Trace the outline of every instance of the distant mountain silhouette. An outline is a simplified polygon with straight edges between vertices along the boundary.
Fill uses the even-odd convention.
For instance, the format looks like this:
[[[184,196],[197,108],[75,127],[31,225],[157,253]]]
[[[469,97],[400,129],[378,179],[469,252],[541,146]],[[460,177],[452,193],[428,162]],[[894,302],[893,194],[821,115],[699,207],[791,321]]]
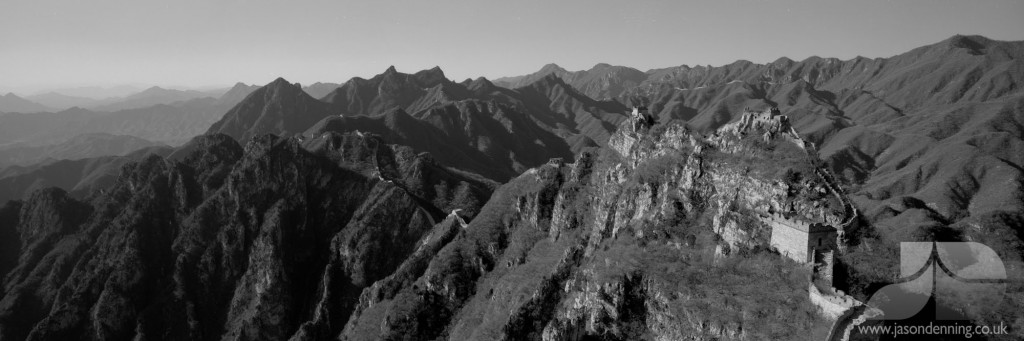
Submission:
[[[241,102],[250,94],[261,87],[257,85],[249,85],[241,82],[237,83],[218,98],[218,102],[220,105],[229,107]]]
[[[112,98],[121,98],[145,90],[145,87],[137,85],[118,85],[114,86],[91,86],[69,87],[64,87],[55,89],[51,89],[47,91],[75,97],[89,98],[97,100],[102,100]]]
[[[179,145],[204,132],[238,101],[252,91],[252,87],[240,83],[219,99],[207,97],[177,102],[173,104],[161,104],[144,108],[130,109],[109,113],[89,110],[76,107],[55,113],[25,114],[7,114],[0,117],[0,146],[13,143],[35,146],[56,144],[64,141],[70,136],[95,133],[103,133],[115,135],[129,135],[151,141],[173,145]]]
[[[409,112],[416,112],[429,106],[422,104],[412,107],[421,98],[431,92],[438,92],[442,90],[433,88],[449,86],[453,83],[445,78],[443,71],[437,67],[412,74],[399,73],[392,65],[383,73],[368,80],[356,77],[346,82],[322,99],[331,106],[332,112],[347,115],[367,115],[375,113],[381,113],[394,108],[400,108]]]
[[[48,112],[53,111],[53,109],[38,103],[20,97],[12,93],[9,93],[0,97],[0,112],[11,113],[25,113]]]
[[[106,156],[86,158],[56,160],[52,159],[39,163],[27,166],[11,166],[0,169],[0,202],[6,202],[10,200],[19,200],[37,190],[49,187],[58,187],[80,199],[111,186],[120,174],[122,166],[150,154],[165,155],[171,152],[171,148],[165,146],[141,148],[124,156]]]
[[[86,97],[70,96],[55,92],[46,92],[48,93],[39,94],[26,97],[26,99],[30,100],[51,108],[62,110],[74,107],[86,107],[100,102],[101,100]]]
[[[310,85],[303,86],[303,90],[307,92],[310,96],[314,98],[321,99],[329,94],[339,87],[341,86],[341,84],[331,83],[326,83],[318,82]]]
[[[6,146],[0,147],[0,167],[11,165],[17,165],[26,166],[50,159],[54,160],[91,158],[102,156],[115,156],[124,155],[139,149],[147,147],[159,146],[160,144],[131,136],[123,135],[114,135],[103,133],[94,133],[75,136],[59,144],[42,146]]]
[[[560,78],[568,78],[567,76],[571,74],[571,72],[554,63],[550,63],[541,67],[541,69],[536,72],[526,75],[501,77],[494,80],[495,84],[508,88],[516,88],[530,84],[550,75],[554,75]]]
[[[186,101],[210,96],[202,91],[165,89],[157,86],[153,86],[143,91],[120,99],[116,99],[105,101],[110,103],[90,106],[89,109],[97,111],[116,111],[149,107],[162,104],[171,104],[177,102]]]
[[[596,99],[615,99],[625,91],[637,85],[647,79],[647,75],[643,72],[633,68],[622,66],[614,66],[604,63],[600,63],[588,70],[576,71],[568,71],[555,64],[549,64],[532,74],[514,77],[497,78],[494,83],[509,88],[516,88],[528,85],[550,75],[557,76],[587,96]]]

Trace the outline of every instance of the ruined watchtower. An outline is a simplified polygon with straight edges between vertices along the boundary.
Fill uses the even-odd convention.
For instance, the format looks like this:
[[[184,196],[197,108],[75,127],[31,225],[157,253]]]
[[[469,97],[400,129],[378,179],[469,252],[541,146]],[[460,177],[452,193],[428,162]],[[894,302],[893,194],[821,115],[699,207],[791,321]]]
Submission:
[[[767,220],[772,229],[770,244],[781,254],[801,263],[809,263],[814,262],[815,252],[826,252],[836,249],[837,232],[834,227],[820,223],[809,222],[796,217],[787,217],[777,213],[770,216]]]
[[[631,115],[631,119],[633,124],[633,131],[639,131],[648,128],[654,125],[656,121],[652,115],[648,112],[648,108],[644,106],[637,107],[633,107]]]

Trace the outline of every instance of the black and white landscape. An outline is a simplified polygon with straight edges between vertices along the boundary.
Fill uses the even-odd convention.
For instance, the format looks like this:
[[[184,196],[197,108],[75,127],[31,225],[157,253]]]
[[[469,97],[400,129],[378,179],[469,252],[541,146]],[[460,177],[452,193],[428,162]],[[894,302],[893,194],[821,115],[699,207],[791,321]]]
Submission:
[[[522,75],[454,77],[441,68],[384,67],[348,78],[274,79],[251,85],[232,79],[219,86],[178,87],[130,84],[85,86],[57,84],[36,92],[0,95],[0,340],[792,340],[963,339],[1020,340],[1024,333],[1024,39],[1007,40],[968,34],[947,35],[888,57],[806,58],[751,62],[743,54],[716,65],[688,65],[648,68],[602,63],[577,71],[551,63]],[[373,58],[455,63],[423,49],[401,57],[382,52]],[[948,326],[939,334],[881,329],[929,325]],[[899,318],[892,305],[907,306],[922,302],[913,315]],[[659,53],[622,42],[608,42],[609,48]],[[449,37],[434,48],[476,43]],[[914,245],[927,248],[918,261],[908,252]],[[789,43],[813,49],[814,41]],[[297,25],[284,32],[310,32]]]

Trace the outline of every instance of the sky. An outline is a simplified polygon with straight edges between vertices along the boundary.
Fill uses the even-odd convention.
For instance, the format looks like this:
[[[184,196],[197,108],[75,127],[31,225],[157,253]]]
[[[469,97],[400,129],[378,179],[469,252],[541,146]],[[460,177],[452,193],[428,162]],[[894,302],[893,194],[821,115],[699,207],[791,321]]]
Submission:
[[[980,34],[996,40],[1024,40],[1024,0],[898,0],[807,0],[631,1],[607,0],[573,1],[545,0],[496,1],[486,0],[463,1],[227,0],[4,0],[0,5],[0,93],[32,94],[50,89],[79,86],[152,85],[180,88],[212,88],[242,82],[263,85],[278,77],[305,84],[319,81],[340,83],[354,76],[369,78],[391,66],[409,73],[439,65],[450,79],[511,76],[534,72],[545,64],[556,63],[569,70],[588,69],[598,63],[625,65],[642,70],[682,65],[724,65],[740,59],[763,63],[785,56],[798,61],[813,56],[847,59],[857,56],[888,57],[959,34]]]

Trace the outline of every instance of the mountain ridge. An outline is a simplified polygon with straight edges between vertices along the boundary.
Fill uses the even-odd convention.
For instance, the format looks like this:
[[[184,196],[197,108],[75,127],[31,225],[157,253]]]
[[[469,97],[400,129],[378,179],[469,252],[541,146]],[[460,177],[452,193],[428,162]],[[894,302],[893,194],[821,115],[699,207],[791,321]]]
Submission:
[[[0,96],[0,112],[11,113],[25,113],[48,112],[54,111],[53,109],[39,103],[23,98],[12,93],[7,93],[6,95]]]
[[[1024,90],[1024,42],[1002,42],[971,36],[957,36],[888,58],[777,60],[767,65],[740,61],[717,67],[687,66],[641,71],[603,64],[572,73],[550,63],[543,75],[502,80],[525,83],[508,89],[485,78],[450,81],[439,67],[406,75],[392,66],[370,79],[352,78],[321,99],[281,77],[249,93],[199,136],[180,146],[147,148],[126,156],[57,161],[0,169],[0,193],[13,199],[0,207],[0,339],[130,339],[152,337],[204,340],[280,339],[305,340],[721,339],[726,340],[822,338],[835,320],[820,303],[822,295],[866,302],[877,288],[897,282],[901,242],[968,241],[987,245],[1011,269],[1024,262]],[[813,223],[836,228],[827,267],[794,262],[775,240],[780,225]],[[1007,271],[1007,288],[991,301],[947,302],[979,326],[1021,320],[1021,272]],[[1,136],[23,130],[0,126]]]

